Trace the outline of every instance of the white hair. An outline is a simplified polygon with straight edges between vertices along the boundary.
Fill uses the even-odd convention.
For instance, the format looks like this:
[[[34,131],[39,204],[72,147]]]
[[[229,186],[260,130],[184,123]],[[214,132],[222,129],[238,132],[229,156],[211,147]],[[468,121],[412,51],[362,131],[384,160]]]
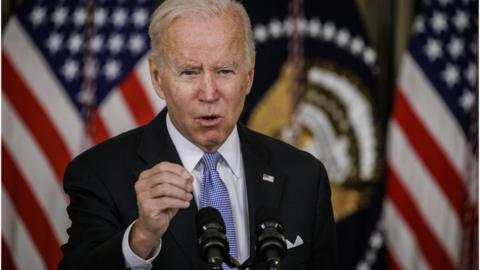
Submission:
[[[255,48],[250,20],[245,9],[242,4],[234,0],[165,0],[155,11],[151,17],[149,28],[149,33],[151,45],[151,51],[152,57],[159,66],[162,63],[164,50],[162,40],[163,35],[165,30],[174,19],[182,17],[186,17],[197,16],[209,18],[214,18],[230,14],[234,12],[239,15],[241,22],[247,67],[251,69],[255,56]]]

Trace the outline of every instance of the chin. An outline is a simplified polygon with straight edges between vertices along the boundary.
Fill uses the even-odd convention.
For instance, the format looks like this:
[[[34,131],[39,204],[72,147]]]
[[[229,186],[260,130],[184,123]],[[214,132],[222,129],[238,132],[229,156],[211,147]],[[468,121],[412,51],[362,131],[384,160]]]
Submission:
[[[215,151],[223,144],[227,137],[225,136],[221,136],[215,135],[217,136],[207,136],[203,138],[200,140],[201,142],[202,147],[209,151],[207,152]]]

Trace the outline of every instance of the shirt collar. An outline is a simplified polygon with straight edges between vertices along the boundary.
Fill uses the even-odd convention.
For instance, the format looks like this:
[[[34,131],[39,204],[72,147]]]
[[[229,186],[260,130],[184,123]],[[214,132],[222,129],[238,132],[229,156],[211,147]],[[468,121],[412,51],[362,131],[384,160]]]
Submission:
[[[173,124],[167,111],[166,122],[167,130],[185,168],[191,173],[202,157],[204,153],[201,149],[190,141],[182,134],[178,130]],[[240,142],[237,128],[236,125],[222,146],[218,150],[218,151],[231,169],[237,178],[240,176],[241,158]]]

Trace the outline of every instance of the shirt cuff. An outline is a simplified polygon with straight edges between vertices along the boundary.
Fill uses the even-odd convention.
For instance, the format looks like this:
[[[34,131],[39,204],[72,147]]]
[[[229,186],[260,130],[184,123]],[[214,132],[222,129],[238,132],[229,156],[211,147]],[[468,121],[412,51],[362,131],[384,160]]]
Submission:
[[[136,255],[131,248],[129,244],[129,237],[132,226],[136,223],[136,219],[126,230],[123,237],[122,244],[122,251],[125,259],[126,267],[135,270],[147,270],[152,269],[153,265],[152,264],[153,260],[157,257],[161,249],[162,244],[161,239],[159,245],[155,250],[153,256],[147,259],[146,260]]]

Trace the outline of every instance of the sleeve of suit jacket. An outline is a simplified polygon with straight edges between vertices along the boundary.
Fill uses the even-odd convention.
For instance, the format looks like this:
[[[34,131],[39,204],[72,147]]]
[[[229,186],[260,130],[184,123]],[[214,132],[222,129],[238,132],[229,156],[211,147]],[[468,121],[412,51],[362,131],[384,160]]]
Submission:
[[[59,265],[59,269],[63,270],[70,269],[125,269],[125,263],[121,248],[121,243],[124,231],[118,219],[118,214],[111,195],[109,191],[97,177],[96,173],[86,162],[81,159],[77,158],[69,164],[64,177],[64,188],[70,199],[70,205],[66,208],[73,225],[67,231],[69,235],[68,243],[62,246],[64,256]]]
[[[316,219],[315,220],[314,245],[313,249],[315,254],[313,254],[310,269],[338,269],[338,261],[337,246],[334,220],[331,202],[331,193],[328,176],[325,169],[321,163],[319,162],[320,171],[317,207]]]

